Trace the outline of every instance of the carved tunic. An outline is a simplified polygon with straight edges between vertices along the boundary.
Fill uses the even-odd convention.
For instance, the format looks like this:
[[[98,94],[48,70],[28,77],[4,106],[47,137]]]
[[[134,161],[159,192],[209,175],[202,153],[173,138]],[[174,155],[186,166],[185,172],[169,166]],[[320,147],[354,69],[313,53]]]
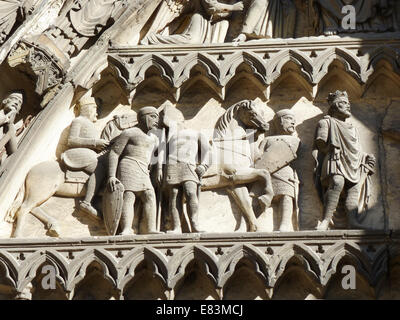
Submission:
[[[124,150],[120,150],[122,153],[121,159],[118,165],[117,172],[117,177],[121,182],[124,185],[125,191],[139,192],[153,188],[150,177],[149,166],[151,162],[151,158],[155,149],[158,144],[158,138],[155,136],[146,134],[138,128],[132,128],[124,131],[115,143],[115,148],[119,148],[118,144],[122,147],[124,147]]]
[[[97,35],[106,25],[112,14],[114,4],[117,0],[90,0],[79,10],[75,11],[71,9],[70,15],[70,19],[73,26],[76,31],[80,34],[86,37],[91,37]]]
[[[179,184],[186,181],[193,181],[200,184],[200,179],[195,171],[197,162],[197,158],[199,150],[198,137],[199,134],[191,130],[180,130],[177,134],[173,134],[168,143],[169,150],[168,155],[168,161],[166,169],[166,183],[170,185]]]
[[[288,38],[294,36],[295,20],[295,11],[296,9],[293,3],[289,0],[252,0],[244,21],[242,32],[243,33],[251,37],[258,38]]]
[[[80,116],[72,121],[68,141],[69,150],[65,151],[61,156],[62,160],[70,169],[79,170],[85,169],[85,168],[96,164],[98,155],[93,149],[95,148],[98,137],[98,132],[94,124],[87,117]]]
[[[359,183],[361,176],[362,164],[364,160],[364,154],[361,150],[361,147],[358,130],[350,123],[344,122],[329,116],[327,116],[319,122],[316,139],[320,139],[326,142],[335,148],[334,151],[326,155],[323,162],[321,172],[321,181],[332,175],[338,174],[343,176],[347,180],[352,183]]]

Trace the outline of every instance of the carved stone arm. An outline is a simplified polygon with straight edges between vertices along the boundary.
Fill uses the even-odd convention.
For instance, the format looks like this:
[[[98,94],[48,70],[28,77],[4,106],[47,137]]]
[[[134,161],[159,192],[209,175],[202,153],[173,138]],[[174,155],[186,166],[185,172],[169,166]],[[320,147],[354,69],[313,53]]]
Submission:
[[[324,120],[319,121],[315,137],[315,143],[318,149],[319,150],[324,153],[328,153],[330,148],[329,144],[328,143],[329,127],[328,122],[323,119]]]
[[[204,167],[205,171],[209,168],[210,164],[210,145],[208,140],[204,135],[200,133],[199,136],[198,142],[199,146],[200,164],[200,165]]]
[[[126,133],[122,133],[115,141],[110,150],[108,160],[108,178],[112,178],[116,177],[117,166],[118,164],[118,160],[123,151],[128,143],[129,137]]]

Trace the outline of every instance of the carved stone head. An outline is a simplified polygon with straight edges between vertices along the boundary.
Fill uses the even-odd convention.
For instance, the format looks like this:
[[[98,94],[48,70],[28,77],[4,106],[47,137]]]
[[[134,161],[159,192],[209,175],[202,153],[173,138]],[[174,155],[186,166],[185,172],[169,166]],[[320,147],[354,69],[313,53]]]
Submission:
[[[95,122],[97,121],[97,115],[98,117],[97,109],[97,105],[95,99],[92,97],[85,97],[81,99],[80,98],[79,105],[80,115],[85,117],[89,119],[90,121]]]
[[[345,119],[351,117],[351,110],[347,92],[337,90],[336,92],[332,93],[329,94],[328,98],[328,102],[330,107],[328,113],[333,117],[341,119]]]
[[[158,127],[159,118],[159,114],[157,109],[153,107],[149,106],[148,107],[144,107],[139,110],[138,113],[138,121],[139,125],[143,127],[145,130],[149,131],[153,129]]]
[[[10,94],[2,101],[2,103],[6,112],[15,111],[17,114],[20,110],[23,102],[23,96],[22,92],[14,92]]]
[[[291,135],[295,133],[296,123],[295,116],[293,112],[289,109],[285,109],[278,111],[275,115],[273,121],[276,132],[276,134],[283,135]]]

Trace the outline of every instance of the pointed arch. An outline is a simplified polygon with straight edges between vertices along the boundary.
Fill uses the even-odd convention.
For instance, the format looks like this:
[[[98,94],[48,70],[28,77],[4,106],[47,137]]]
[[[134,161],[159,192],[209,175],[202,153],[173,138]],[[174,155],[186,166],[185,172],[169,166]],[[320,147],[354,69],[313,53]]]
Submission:
[[[318,255],[309,247],[302,243],[288,243],[283,246],[273,257],[270,265],[271,271],[270,277],[271,277],[270,283],[273,287],[275,284],[284,273],[290,261],[294,259],[298,259],[302,263],[304,270],[309,276],[312,279],[318,283],[320,283],[321,270],[320,265],[320,259]]]
[[[167,287],[168,267],[168,262],[164,255],[159,251],[149,246],[144,246],[131,251],[119,261],[118,265],[119,271],[117,282],[117,288],[123,292],[125,287],[135,276],[135,272],[137,267],[144,261],[152,270],[154,275]]]
[[[363,85],[352,76],[345,70],[345,66],[341,60],[333,60],[329,66],[329,70],[320,81],[318,85],[318,91],[316,95],[317,99],[326,100],[327,95],[331,92],[338,90],[343,90],[347,91],[349,95],[351,100],[357,100],[361,98],[363,91]]]
[[[281,75],[282,69],[290,60],[299,66],[303,77],[312,84],[316,83],[314,77],[314,69],[312,60],[304,53],[298,50],[291,49],[285,50],[272,57],[267,69],[267,83],[270,84],[272,83]]]
[[[17,288],[18,278],[18,273],[19,267],[17,262],[13,256],[9,253],[5,251],[0,251],[0,264],[4,267],[5,275],[4,275],[6,280],[7,280],[13,285],[15,289]]]
[[[251,68],[252,74],[258,81],[263,84],[267,84],[267,68],[262,58],[256,54],[251,52],[244,51],[240,51],[227,58],[226,62],[222,64],[221,69],[221,85],[225,86],[238,74],[237,70],[243,63]]]
[[[358,273],[362,275],[371,283],[372,276],[371,278],[372,267],[370,262],[368,258],[362,251],[359,245],[352,242],[341,242],[336,244],[331,247],[321,256],[321,260],[323,261],[321,269],[321,284],[326,286],[331,277],[338,271],[337,269],[339,264],[343,258],[349,258],[354,264]]]
[[[181,87],[183,83],[190,79],[190,74],[192,69],[196,66],[201,66],[205,71],[205,73],[209,78],[212,81],[217,85],[221,85],[221,72],[217,61],[211,56],[204,53],[193,53],[184,58],[184,60],[180,62],[175,71],[174,86],[177,87]]]
[[[206,76],[207,75],[200,74],[193,76],[192,76],[184,83],[182,85],[180,89],[180,95],[177,100],[179,101],[185,94],[185,92],[186,92],[196,84],[200,82],[221,100],[224,100],[224,88],[219,85],[214,81]]]
[[[297,91],[303,92],[304,96],[309,100],[313,100],[313,87],[310,82],[304,76],[301,71],[300,67],[292,61],[287,61],[285,65],[282,67],[280,75],[273,83],[271,86],[271,93],[270,98],[272,99],[276,93],[276,92],[281,90],[285,92],[285,96],[287,96],[287,87],[289,83],[295,83],[296,87],[295,88],[301,89]],[[293,89],[293,85],[289,88]]]
[[[353,53],[345,49],[336,47],[327,49],[315,59],[314,64],[314,68],[315,72],[313,78],[314,83],[320,83],[323,78],[328,74],[330,65],[336,60],[339,60],[344,65],[346,72],[350,75],[356,80],[361,83],[365,83],[367,80],[366,75],[362,73],[362,65],[360,59]]]
[[[101,267],[103,272],[104,278],[108,280],[112,285],[116,286],[116,281],[118,274],[118,270],[116,266],[116,262],[115,257],[111,255],[111,253],[103,249],[86,249],[79,255],[75,259],[70,265],[70,271],[68,275],[68,279],[66,283],[66,290],[71,291],[75,288],[78,283],[85,278],[87,269],[89,265],[93,262],[97,262]]]
[[[187,246],[183,248],[176,252],[168,264],[168,288],[174,288],[177,283],[184,278],[185,274],[185,270],[189,263],[195,260],[199,262],[199,265],[210,280],[216,285],[218,282],[218,268],[217,261],[214,256],[212,252],[208,249],[202,246],[198,245],[191,246]]]
[[[222,288],[235,271],[236,266],[241,259],[247,258],[253,263],[254,269],[257,275],[261,277],[266,284],[269,285],[270,263],[266,256],[261,250],[250,244],[241,244],[235,246],[230,250],[225,253],[220,259],[219,266],[218,287]]]
[[[365,69],[365,72],[368,77],[376,70],[376,66],[382,61],[380,60],[385,60],[392,66],[392,70],[398,75],[400,72],[400,64],[398,60],[398,57],[400,53],[400,50],[392,47],[386,46],[382,46],[384,47],[380,47],[374,51],[368,53],[369,57],[369,62]]]

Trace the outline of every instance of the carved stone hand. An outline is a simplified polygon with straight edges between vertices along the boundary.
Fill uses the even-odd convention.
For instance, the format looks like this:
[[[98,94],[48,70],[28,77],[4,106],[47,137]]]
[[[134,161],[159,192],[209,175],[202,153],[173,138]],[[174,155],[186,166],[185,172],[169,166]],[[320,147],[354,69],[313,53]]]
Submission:
[[[376,164],[376,159],[374,155],[370,154],[369,153],[366,157],[366,161],[368,165],[372,168],[374,168]]]
[[[196,167],[195,171],[199,177],[200,178],[205,174],[206,170],[207,169],[203,166],[205,165],[200,165]]]
[[[108,179],[107,186],[111,192],[114,192],[116,190],[116,186],[118,183],[122,183],[115,177],[111,177]]]
[[[101,151],[102,150],[108,146],[109,145],[109,141],[108,141],[104,139],[100,139],[96,141],[96,149]]]

